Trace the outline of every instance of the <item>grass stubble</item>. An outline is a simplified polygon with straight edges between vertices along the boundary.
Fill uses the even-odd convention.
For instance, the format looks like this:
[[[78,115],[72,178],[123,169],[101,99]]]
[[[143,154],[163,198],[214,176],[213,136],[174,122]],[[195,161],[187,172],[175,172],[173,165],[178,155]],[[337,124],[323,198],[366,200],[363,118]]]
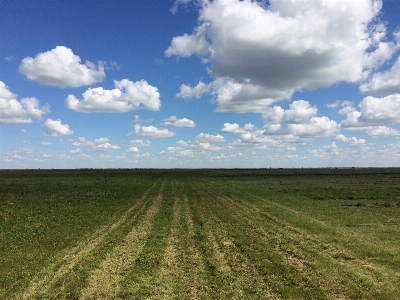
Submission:
[[[124,196],[129,200],[120,202],[124,210],[114,211],[96,227],[96,223],[64,247],[55,251],[46,262],[32,267],[36,272],[10,289],[3,282],[0,298],[7,299],[208,299],[395,299],[399,293],[400,279],[399,235],[400,215],[399,201],[400,174],[396,172],[377,172],[354,174],[295,174],[244,174],[236,171],[232,174],[187,172],[148,172],[152,174],[141,181],[136,178],[144,174],[114,174],[125,190]],[[19,278],[12,270],[6,270],[9,277]],[[18,251],[11,256],[19,264]],[[108,203],[99,201],[96,205]],[[32,178],[30,184],[36,184]],[[34,209],[28,206],[24,210]],[[90,173],[85,180],[90,180]]]

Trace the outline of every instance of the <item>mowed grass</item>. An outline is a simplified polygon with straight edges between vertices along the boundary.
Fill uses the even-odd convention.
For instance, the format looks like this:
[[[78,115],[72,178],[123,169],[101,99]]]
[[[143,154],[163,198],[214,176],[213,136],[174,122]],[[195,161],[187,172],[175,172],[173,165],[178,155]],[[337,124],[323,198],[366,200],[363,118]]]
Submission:
[[[399,299],[400,288],[400,169],[372,169],[316,170],[148,170],[94,170],[0,171],[0,299]]]

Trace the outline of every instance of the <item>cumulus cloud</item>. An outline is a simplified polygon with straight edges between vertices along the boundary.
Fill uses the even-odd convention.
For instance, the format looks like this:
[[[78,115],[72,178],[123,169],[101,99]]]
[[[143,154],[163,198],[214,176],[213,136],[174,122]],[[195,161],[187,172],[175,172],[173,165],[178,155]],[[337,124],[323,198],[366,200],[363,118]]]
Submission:
[[[165,52],[165,56],[174,56],[172,55],[183,57],[188,57],[194,54],[200,55],[204,55],[208,53],[210,49],[210,46],[206,38],[208,24],[204,23],[197,27],[192,35],[186,34],[182,36],[177,36],[172,39],[171,44]]]
[[[78,141],[74,142],[73,143],[74,146],[95,146],[95,143],[91,141],[86,140],[86,138],[84,137],[78,137]]]
[[[289,106],[290,108],[289,110],[285,110],[279,106],[269,107],[263,114],[263,118],[266,123],[279,124],[287,123],[294,124],[305,123],[311,117],[316,115],[317,111],[317,107],[311,107],[308,101],[301,100],[292,102]]]
[[[23,98],[19,101],[17,100],[17,96],[10,91],[4,82],[0,81],[0,123],[7,124],[12,124],[31,123],[33,118],[37,120],[41,120],[43,115],[49,113],[51,108],[47,105],[41,107],[38,100],[33,97],[27,98]]]
[[[145,140],[139,139],[141,140],[133,140],[129,142],[130,145],[134,147],[138,147],[149,146],[151,145],[151,142],[149,140]]]
[[[343,142],[347,144],[348,146],[353,147],[361,147],[365,146],[365,139],[358,139],[355,137],[348,138],[343,135],[344,134],[339,134],[333,139],[336,141]]]
[[[90,88],[82,94],[83,98],[82,100],[77,99],[74,95],[69,95],[64,103],[66,107],[72,110],[85,113],[98,112],[119,113],[131,111],[139,108],[143,108],[154,111],[159,110],[161,106],[160,95],[157,88],[148,84],[145,80],[134,82],[127,79],[124,79],[120,81],[114,80],[115,89],[110,90],[106,90],[101,87],[94,88]]]
[[[135,132],[138,136],[150,138],[164,138],[171,137],[175,135],[175,133],[166,129],[160,129],[156,127],[152,126],[142,126],[138,124],[136,124],[134,128],[135,128]]]
[[[211,84],[206,84],[200,81],[195,87],[191,87],[190,85],[182,84],[180,88],[180,92],[176,95],[177,97],[182,98],[188,99],[191,98],[195,98],[199,99],[201,97],[210,90],[211,86]]]
[[[209,73],[214,80],[209,84],[202,84],[192,88],[186,85],[181,85],[180,97],[199,97],[206,92],[214,95],[218,111],[246,112],[251,111],[260,112],[266,106],[276,101],[290,98],[295,91],[306,89],[312,90],[343,81],[355,83],[362,81],[374,69],[390,58],[397,48],[397,44],[386,40],[386,26],[375,19],[381,8],[382,2],[369,0],[351,1],[344,0],[330,1],[270,0],[268,6],[259,1],[216,0],[214,1],[202,1],[202,7],[199,11],[199,25],[192,34],[174,37],[169,47],[164,53],[169,56],[187,57],[193,55],[201,56],[205,62],[210,62]]]
[[[326,137],[331,136],[336,133],[339,129],[339,125],[334,121],[324,116],[322,117],[313,117],[309,119],[308,123],[300,124],[288,124],[288,129],[290,133],[296,136],[305,137]]]
[[[291,140],[301,138],[311,138],[332,136],[334,134],[339,130],[339,125],[334,121],[325,116],[319,117],[316,116],[318,109],[314,106],[312,107],[308,101],[302,100],[292,102],[289,106],[289,109],[286,110],[279,106],[276,106],[267,108],[263,114],[263,119],[268,124],[264,127],[268,129],[263,133],[266,135],[279,135]],[[339,103],[329,104],[334,107],[340,104]]]
[[[232,123],[224,123],[224,127],[221,129],[221,133],[225,133],[238,134],[247,133],[247,132],[255,130],[256,128],[253,124],[249,123],[244,125],[241,129],[237,123],[230,124]]]
[[[70,129],[68,124],[62,124],[60,119],[55,120],[51,119],[48,118],[44,124],[47,127],[44,134],[46,136],[59,136],[72,135],[74,131],[70,130]]]
[[[49,51],[38,54],[35,58],[29,57],[24,58],[20,64],[19,71],[31,80],[41,83],[39,84],[62,87],[80,87],[103,81],[105,77],[104,66],[100,62],[98,66],[87,60],[85,64],[81,64],[81,58],[73,53],[71,49],[64,46],[57,46],[57,47]]]
[[[192,120],[185,118],[179,119],[178,120],[176,116],[171,116],[171,117],[163,119],[164,123],[162,124],[165,126],[171,126],[175,128],[179,128],[188,127],[192,128],[196,126],[195,122]]]
[[[376,96],[386,96],[392,94],[400,94],[400,55],[397,60],[390,70],[385,72],[379,72],[374,74],[368,82],[361,85],[360,88],[360,92],[367,93]]]
[[[380,98],[376,98],[372,96],[365,97],[359,104],[360,111],[355,110],[348,113],[346,120],[342,121],[340,125],[344,128],[353,129],[364,129],[364,127],[373,126],[383,126],[392,124],[396,124],[400,123],[400,94],[394,94],[386,97]]]
[[[113,145],[108,142],[104,143],[98,144],[94,147],[90,149],[93,151],[103,151],[107,152],[112,150],[116,150],[120,149],[120,146],[116,145]]]
[[[139,147],[134,146],[130,148],[129,148],[127,152],[133,153],[137,153],[141,151],[137,148]]]
[[[195,137],[195,142],[200,143],[212,143],[219,142],[217,143],[225,142],[225,138],[221,135],[219,134],[215,135],[211,135],[207,133],[201,133]]]
[[[374,138],[381,137],[396,136],[400,136],[400,131],[389,127],[387,126],[375,126],[368,128],[366,131],[367,135]]]

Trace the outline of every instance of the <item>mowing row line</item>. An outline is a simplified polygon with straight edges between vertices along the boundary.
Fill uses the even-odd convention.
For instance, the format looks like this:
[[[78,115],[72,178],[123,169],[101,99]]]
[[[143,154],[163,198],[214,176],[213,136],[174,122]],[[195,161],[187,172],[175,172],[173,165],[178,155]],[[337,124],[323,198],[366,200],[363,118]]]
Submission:
[[[208,246],[210,255],[208,259],[211,264],[215,266],[214,277],[216,298],[222,298],[239,299],[243,298],[250,299],[258,298],[267,299],[279,299],[265,280],[263,275],[259,271],[256,264],[254,264],[236,244],[229,231],[229,226],[235,221],[221,218],[216,211],[215,198],[198,183],[192,186],[191,196],[190,194],[192,209],[198,215],[198,219],[205,233],[204,245]]]
[[[313,284],[312,290],[320,292],[314,295],[322,298],[326,297],[332,299],[344,298],[349,297],[353,298],[363,297],[368,294],[384,299],[386,294],[393,293],[397,287],[390,284],[393,278],[399,276],[394,272],[384,273],[371,264],[366,265],[363,261],[356,259],[356,255],[352,254],[350,249],[339,242],[330,244],[320,235],[311,235],[299,226],[293,226],[289,220],[297,218],[292,214],[299,215],[289,209],[279,217],[275,216],[277,212],[276,207],[280,208],[282,214],[284,208],[280,204],[276,206],[274,201],[264,199],[262,208],[243,202],[239,199],[235,199],[218,193],[215,196],[219,207],[223,208],[229,216],[236,216],[235,221],[250,229],[258,239],[266,245],[276,245],[271,250],[285,257],[288,263],[295,267],[300,275],[294,277],[302,277],[307,286],[313,283],[318,283],[318,287]],[[313,226],[328,226],[319,222],[304,217],[304,222],[314,222]],[[327,227],[324,231],[332,233],[340,234]],[[331,257],[334,253],[339,255],[339,259]],[[203,190],[210,190],[206,185]],[[338,237],[341,242],[345,237]],[[250,194],[247,197],[258,197]],[[289,210],[291,215],[286,214]],[[322,252],[321,247],[325,248]]]
[[[61,295],[65,295],[72,280],[82,281],[82,275],[80,271],[96,257],[102,254],[100,250],[107,250],[102,248],[107,248],[109,242],[115,238],[116,233],[124,230],[148,205],[150,195],[158,183],[154,183],[144,194],[141,198],[136,201],[122,216],[116,217],[110,222],[83,239],[75,246],[62,252],[52,263],[37,274],[31,282],[27,289],[20,294],[16,295],[14,299],[39,299],[44,297],[48,294],[53,296],[56,294]]]
[[[88,284],[81,294],[81,299],[117,299],[119,291],[119,284],[122,280],[125,270],[130,267],[141,252],[146,242],[146,238],[149,234],[155,216],[159,211],[162,200],[162,191],[164,187],[164,183],[163,183],[155,200],[147,210],[145,214],[125,237],[105,258],[97,269],[93,271],[88,281]]]

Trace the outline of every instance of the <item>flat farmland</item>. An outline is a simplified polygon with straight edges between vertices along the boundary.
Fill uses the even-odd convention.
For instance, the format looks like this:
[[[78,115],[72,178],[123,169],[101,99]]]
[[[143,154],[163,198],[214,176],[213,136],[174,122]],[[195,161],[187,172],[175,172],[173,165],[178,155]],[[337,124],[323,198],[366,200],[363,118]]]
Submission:
[[[400,169],[312,169],[202,170],[36,170],[0,171],[0,299],[399,299],[400,288]]]

